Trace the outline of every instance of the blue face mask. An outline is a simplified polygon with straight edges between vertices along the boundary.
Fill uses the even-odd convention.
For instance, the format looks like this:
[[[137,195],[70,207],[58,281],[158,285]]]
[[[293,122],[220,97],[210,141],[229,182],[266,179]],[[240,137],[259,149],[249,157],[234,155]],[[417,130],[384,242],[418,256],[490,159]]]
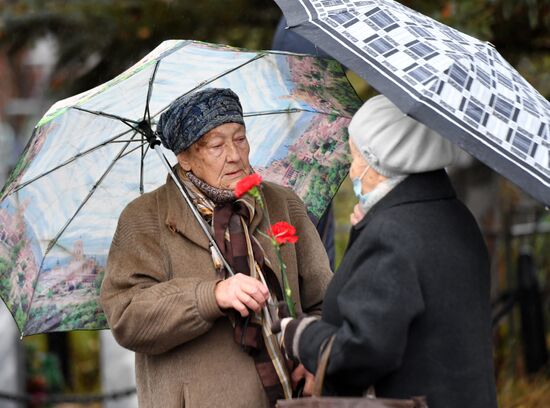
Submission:
[[[362,184],[361,180],[366,174],[370,167],[371,166],[367,166],[366,168],[361,175],[361,176],[353,178],[352,180],[353,188],[354,193],[359,200],[360,203],[366,202],[369,193],[362,194]]]

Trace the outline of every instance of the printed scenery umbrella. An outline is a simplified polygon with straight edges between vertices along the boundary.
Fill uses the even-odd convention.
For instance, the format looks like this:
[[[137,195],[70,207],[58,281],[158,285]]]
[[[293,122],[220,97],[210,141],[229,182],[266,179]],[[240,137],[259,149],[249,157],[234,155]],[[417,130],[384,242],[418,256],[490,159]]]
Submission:
[[[550,142],[549,137],[550,103],[543,97],[502,58],[491,44],[476,39],[391,0],[275,0],[282,10],[291,29],[302,35],[355,72],[390,99],[405,113],[431,127],[516,184],[522,189],[546,205],[550,205]]]
[[[98,302],[98,292],[104,274],[107,254],[120,212],[129,201],[164,184],[167,172],[157,155],[151,153],[143,129],[155,129],[159,115],[178,96],[208,87],[229,87],[238,94],[243,106],[247,133],[251,147],[251,164],[265,179],[289,186],[302,198],[313,216],[320,217],[348,171],[347,124],[360,103],[340,64],[333,60],[276,52],[254,52],[205,43],[172,40],[164,42],[138,63],[114,79],[89,91],[56,103],[39,122],[25,151],[0,196],[0,295],[13,315],[22,334],[29,335],[42,332],[106,328],[106,321]],[[166,152],[170,163],[176,162],[171,152]]]

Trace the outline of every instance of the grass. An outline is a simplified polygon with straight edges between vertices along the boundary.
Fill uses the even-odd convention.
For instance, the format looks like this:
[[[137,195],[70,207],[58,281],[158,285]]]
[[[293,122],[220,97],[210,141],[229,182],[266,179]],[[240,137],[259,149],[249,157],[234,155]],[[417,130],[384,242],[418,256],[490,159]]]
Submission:
[[[542,373],[532,377],[508,378],[498,384],[497,388],[498,392],[498,400],[500,408],[546,408],[550,407],[550,382],[548,376]]]

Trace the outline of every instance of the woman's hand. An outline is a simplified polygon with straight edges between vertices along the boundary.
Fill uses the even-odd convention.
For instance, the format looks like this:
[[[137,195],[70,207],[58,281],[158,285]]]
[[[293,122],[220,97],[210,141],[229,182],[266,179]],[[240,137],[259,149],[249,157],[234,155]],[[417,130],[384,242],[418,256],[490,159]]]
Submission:
[[[350,216],[350,221],[352,225],[355,225],[361,221],[365,215],[365,214],[358,203],[354,207],[353,212]]]
[[[271,329],[274,334],[280,333],[279,340],[281,348],[283,346],[287,358],[299,363],[298,347],[301,335],[307,326],[320,318],[317,316],[310,316],[303,314],[296,318],[284,318],[273,322]]]
[[[303,364],[299,364],[293,371],[291,375],[292,386],[294,390],[302,379],[305,379],[305,383],[302,395],[306,397],[311,396],[313,391],[315,376],[306,369]]]
[[[218,283],[215,288],[215,295],[216,301],[220,309],[225,309],[232,308],[239,312],[244,317],[249,316],[249,309],[255,312],[259,312],[265,304],[269,296],[268,288],[258,280],[244,274],[239,273]]]

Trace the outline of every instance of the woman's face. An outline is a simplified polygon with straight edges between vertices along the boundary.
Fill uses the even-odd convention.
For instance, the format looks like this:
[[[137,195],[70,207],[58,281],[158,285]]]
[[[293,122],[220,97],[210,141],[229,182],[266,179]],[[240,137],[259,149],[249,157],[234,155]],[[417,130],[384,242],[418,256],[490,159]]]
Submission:
[[[362,157],[359,151],[354,144],[350,138],[349,143],[351,154],[351,158],[352,158],[349,175],[352,180],[357,177],[360,177],[366,169],[368,165],[367,161]]]
[[[180,166],[187,171],[192,171],[195,176],[214,187],[228,189],[233,189],[239,180],[250,173],[249,154],[250,148],[247,140],[244,126],[236,123],[225,123],[209,131],[185,151],[177,155]]]
[[[368,162],[363,158],[358,149],[350,139],[349,142],[352,160],[350,168],[349,176],[351,180],[357,177],[361,177],[362,193],[367,193],[371,191],[382,181],[386,179],[386,177],[381,175],[373,169],[369,167],[365,174],[364,173],[368,166]]]

